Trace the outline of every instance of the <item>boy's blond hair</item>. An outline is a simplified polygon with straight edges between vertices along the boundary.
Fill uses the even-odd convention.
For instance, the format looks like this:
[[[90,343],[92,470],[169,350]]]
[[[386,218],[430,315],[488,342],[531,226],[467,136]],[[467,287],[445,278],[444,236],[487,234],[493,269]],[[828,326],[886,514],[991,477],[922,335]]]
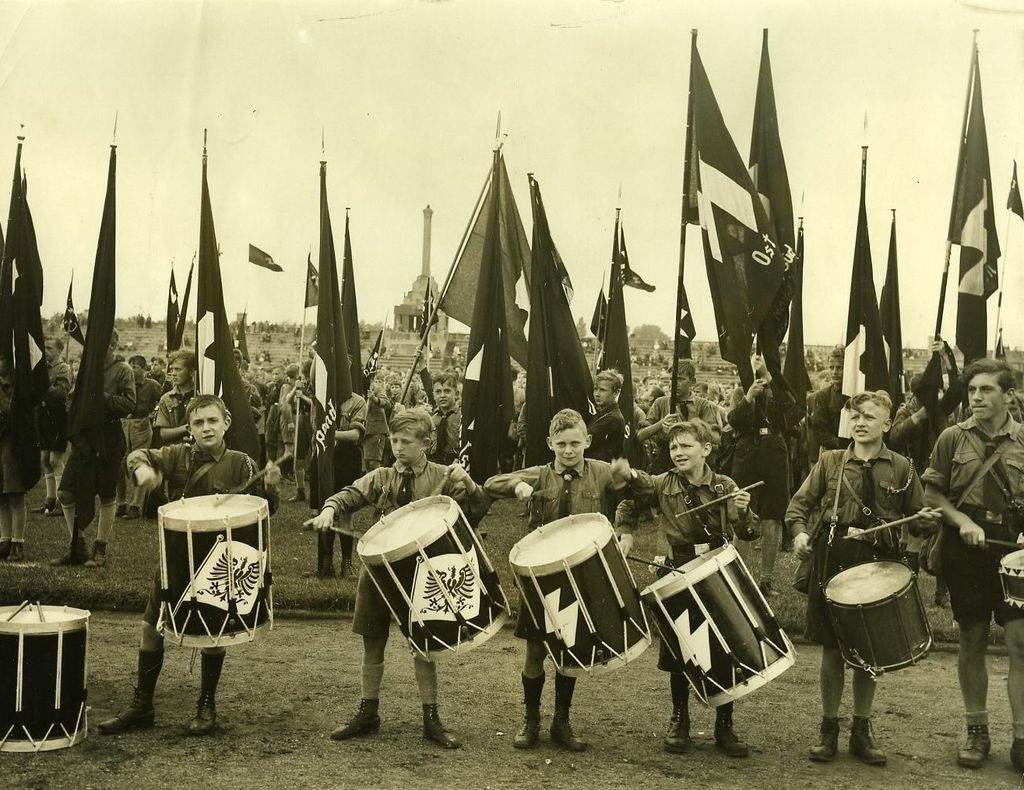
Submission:
[[[862,406],[869,403],[877,406],[884,410],[886,414],[890,414],[892,409],[892,402],[888,393],[883,390],[877,390],[875,391],[866,391],[853,395],[848,402],[846,408],[851,411],[859,411]]]
[[[692,436],[699,444],[713,444],[713,434],[709,425],[702,420],[695,418],[675,424],[670,430],[668,436],[668,442],[670,446],[674,437],[681,434],[686,434]]]
[[[410,430],[418,439],[423,440],[429,438],[434,425],[429,414],[420,409],[410,408],[403,411],[392,417],[389,424],[389,433],[394,435],[404,430]]]
[[[580,413],[572,409],[562,409],[553,416],[549,426],[549,437],[552,437],[561,432],[579,427],[586,431],[586,425],[584,420]]]

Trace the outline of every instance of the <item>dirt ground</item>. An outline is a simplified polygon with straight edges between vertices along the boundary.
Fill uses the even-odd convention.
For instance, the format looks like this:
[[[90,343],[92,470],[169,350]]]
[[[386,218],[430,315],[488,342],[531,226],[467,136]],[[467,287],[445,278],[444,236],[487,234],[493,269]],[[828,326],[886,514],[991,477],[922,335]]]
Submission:
[[[111,737],[96,734],[95,723],[123,709],[130,697],[135,667],[139,616],[96,612],[91,619],[89,681],[91,735],[77,747],[38,754],[0,753],[1,785],[12,788],[156,788],[200,784],[222,788],[328,787],[609,788],[715,787],[730,788],[818,788],[828,785],[930,788],[1023,786],[1009,764],[1010,724],[1005,694],[1006,657],[990,659],[993,757],[981,771],[969,772],[955,766],[955,750],[963,729],[953,653],[933,652],[922,664],[882,678],[876,702],[875,734],[890,756],[888,768],[865,767],[844,752],[831,766],[809,763],[805,751],[814,741],[819,719],[817,689],[818,650],[799,646],[796,667],[736,704],[736,729],[753,747],[749,760],[729,759],[713,750],[713,713],[691,703],[698,748],[685,756],[663,753],[660,741],[670,712],[666,677],[656,669],[657,644],[629,666],[578,682],[573,715],[574,728],[591,743],[588,752],[574,755],[549,745],[544,731],[541,746],[527,753],[512,749],[512,737],[520,722],[522,644],[507,629],[473,651],[442,663],[440,670],[441,718],[464,739],[463,749],[448,753],[422,740],[420,707],[409,652],[393,628],[381,698],[382,731],[376,736],[342,744],[329,740],[329,732],[349,717],[359,698],[360,642],[345,619],[278,619],[272,632],[251,645],[230,648],[218,696],[220,732],[206,739],[184,739],[179,728],[191,715],[199,684],[198,667],[189,675],[190,649],[169,646],[156,696],[157,722],[152,730]],[[547,683],[544,700],[545,725],[552,711],[553,683]],[[849,721],[844,721],[840,744],[844,747]]]

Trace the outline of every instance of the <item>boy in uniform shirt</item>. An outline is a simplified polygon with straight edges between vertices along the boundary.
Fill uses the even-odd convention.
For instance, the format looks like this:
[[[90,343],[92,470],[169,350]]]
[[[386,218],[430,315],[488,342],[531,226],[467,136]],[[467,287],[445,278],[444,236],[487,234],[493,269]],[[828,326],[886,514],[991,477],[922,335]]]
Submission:
[[[584,453],[592,441],[582,416],[572,409],[562,409],[551,420],[547,442],[555,457],[553,463],[530,467],[489,478],[484,485],[485,493],[494,498],[514,496],[530,503],[530,530],[568,515],[587,513],[602,513],[612,520],[618,503],[628,490],[629,466],[622,458],[610,464],[604,461],[585,459]],[[534,748],[539,736],[541,696],[545,680],[544,661],[546,655],[543,630],[536,625],[526,607],[520,604],[516,636],[527,641],[522,681],[524,692],[525,716],[523,726],[515,738],[514,747],[523,749]],[[572,751],[584,751],[587,743],[575,736],[568,718],[577,678],[557,673],[555,684],[555,714],[550,728],[553,741]]]
[[[460,446],[462,416],[460,408],[460,383],[454,372],[447,370],[438,375],[433,382],[433,395],[436,406],[432,416],[434,431],[434,443],[430,456],[431,461],[443,464],[450,464],[458,457]]]
[[[456,464],[446,467],[428,460],[426,454],[430,441],[432,422],[429,414],[419,409],[406,409],[392,418],[390,428],[390,442],[395,458],[394,466],[376,468],[326,500],[320,513],[306,523],[322,532],[333,529],[337,517],[348,520],[351,514],[370,504],[378,516],[383,516],[413,501],[437,494],[446,494],[460,502],[470,525],[475,526],[487,511],[490,502],[462,466]],[[380,727],[379,695],[384,666],[384,657],[391,621],[391,612],[364,568],[360,570],[352,630],[363,637],[363,654],[361,666],[361,700],[355,716],[344,726],[331,733],[332,740],[344,740],[376,733]],[[458,748],[462,743],[445,728],[438,716],[436,664],[414,656],[415,675],[423,707],[423,737],[449,750]]]
[[[232,418],[220,398],[207,394],[194,397],[187,406],[188,427],[195,445],[175,444],[156,449],[142,449],[132,452],[127,459],[128,470],[140,488],[149,492],[164,482],[169,500],[232,491],[244,485],[256,475],[256,463],[244,453],[227,448],[224,437]],[[99,731],[104,734],[117,734],[130,730],[151,727],[154,720],[153,694],[163,661],[164,638],[156,629],[161,597],[161,579],[158,571],[143,619],[138,662],[138,682],[131,704],[122,714],[99,724]],[[215,695],[224,659],[224,647],[201,649],[201,690],[195,716],[185,728],[185,735],[207,735],[216,728]],[[268,465],[264,481],[255,483],[247,492],[258,496],[266,492],[271,515],[275,512],[278,502],[276,487],[281,475],[276,466]]]
[[[749,491],[739,491],[731,478],[712,471],[706,461],[713,448],[712,432],[707,424],[699,420],[689,420],[674,424],[669,430],[668,443],[673,469],[655,476],[639,471],[635,472],[632,500],[625,500],[619,505],[616,522],[624,551],[628,554],[633,542],[632,532],[638,513],[655,504],[663,516],[659,521],[671,550],[667,563],[677,568],[706,553],[727,544],[734,535],[746,541],[755,538],[758,518],[749,508],[751,497]],[[666,752],[683,753],[690,749],[689,684],[683,667],[663,642],[660,650],[658,668],[669,673],[673,711],[663,746]],[[718,750],[732,757],[747,757],[750,749],[735,734],[732,720],[733,702],[716,707],[715,743]],[[709,507],[692,514],[683,514],[687,510],[736,491],[735,496],[715,507]]]

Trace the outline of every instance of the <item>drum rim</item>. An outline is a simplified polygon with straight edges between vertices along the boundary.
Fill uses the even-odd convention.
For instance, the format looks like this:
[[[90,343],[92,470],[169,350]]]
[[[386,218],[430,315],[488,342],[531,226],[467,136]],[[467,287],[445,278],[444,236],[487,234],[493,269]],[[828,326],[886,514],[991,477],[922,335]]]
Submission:
[[[226,495],[214,494],[179,499],[162,505],[158,508],[158,524],[160,529],[178,532],[209,532],[220,531],[227,526],[233,528],[252,525],[269,519],[269,504],[265,498],[244,494],[231,495],[231,499],[238,499],[251,505],[251,508],[243,513],[226,516],[206,516],[196,519],[184,519],[173,511],[181,509],[183,501],[196,505],[195,500],[205,500],[212,514],[217,512],[215,502],[224,499]]]
[[[26,622],[22,621],[7,622],[7,618],[21,606],[0,606],[0,635],[32,634],[37,635],[54,635],[87,629],[91,611],[69,606],[61,606],[49,604],[43,604],[39,607],[45,612],[50,610],[73,614],[76,618],[72,620],[40,622],[36,620]],[[29,605],[26,609],[34,609],[35,603]]]
[[[603,513],[585,513],[572,515],[549,522],[531,531],[513,545],[509,553],[509,563],[514,573],[524,576],[531,574],[536,577],[546,576],[565,571],[565,567],[573,568],[594,557],[614,539],[614,527]],[[594,522],[599,526],[607,527],[603,540],[596,546],[592,543],[564,557],[534,565],[528,565],[517,562],[516,557],[524,550],[523,545],[529,545],[540,537],[553,532],[560,526],[585,519]]]
[[[637,642],[625,648],[620,656],[614,656],[607,661],[587,667],[558,667],[558,673],[572,677],[581,677],[602,674],[625,666],[635,660],[647,650],[654,641],[649,629]]]
[[[764,687],[794,666],[796,661],[795,649],[789,637],[783,632],[788,649],[786,653],[781,654],[779,659],[768,666],[764,671],[729,689],[709,696],[701,702],[710,707],[716,707],[726,702],[738,700]],[[734,693],[738,688],[743,690],[741,694]],[[695,694],[700,698],[700,693],[695,690]]]
[[[641,593],[641,598],[650,595],[659,600],[664,600],[685,589],[691,588],[694,584],[707,578],[712,575],[712,568],[720,568],[733,563],[740,555],[732,544],[728,543],[693,559],[647,586]],[[721,556],[726,554],[726,559],[722,561]]]
[[[1004,569],[1010,572],[1016,572],[1016,575],[1024,575],[1024,549],[1014,551],[1002,556],[1000,560],[1000,570]],[[1013,557],[1017,557],[1021,560],[1021,564],[1018,566],[1011,566],[1006,561]]]
[[[846,609],[855,609],[866,608],[879,605],[904,594],[916,583],[916,577],[912,570],[905,564],[896,560],[878,560],[868,563],[863,563],[846,568],[832,576],[823,586],[823,594],[827,603],[833,606]],[[907,582],[898,589],[882,597],[870,601],[850,602],[837,601],[829,595],[829,587],[836,578],[843,574],[866,565],[896,565],[907,569],[909,576]]]
[[[383,516],[360,537],[357,544],[357,552],[363,564],[382,565],[400,561],[418,553],[416,539],[424,547],[429,546],[454,526],[460,516],[464,516],[457,502],[447,495],[436,495],[411,502]],[[399,547],[382,552],[365,552],[365,547],[372,537],[381,532],[395,520],[395,515],[406,510],[413,511],[438,503],[446,504],[448,508],[444,521],[439,522]]]

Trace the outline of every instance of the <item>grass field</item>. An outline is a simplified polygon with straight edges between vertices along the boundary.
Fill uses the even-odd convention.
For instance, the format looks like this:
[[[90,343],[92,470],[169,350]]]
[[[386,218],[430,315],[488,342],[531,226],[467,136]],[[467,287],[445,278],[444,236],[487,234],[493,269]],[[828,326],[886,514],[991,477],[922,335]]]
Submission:
[[[63,519],[29,513],[25,563],[0,563],[0,605],[29,600],[99,610],[132,612],[143,611],[158,561],[157,524],[155,520],[117,521],[108,550],[108,565],[103,569],[49,568],[48,560],[65,552],[67,539]],[[281,614],[296,610],[319,612],[344,612],[352,610],[355,587],[355,578],[322,580],[303,575],[316,567],[316,541],[314,533],[302,529],[302,520],[310,515],[303,503],[284,502],[271,521],[271,544],[275,610]],[[515,500],[497,501],[480,527],[487,532],[486,549],[501,578],[506,593],[514,606],[517,598],[507,560],[510,548],[525,534],[525,518],[519,515],[523,506]],[[792,554],[780,554],[775,576],[778,593],[770,602],[780,622],[791,636],[798,637],[803,633],[805,597],[789,587],[796,564]],[[922,573],[919,584],[936,641],[956,642],[956,628],[948,610],[933,607],[934,579]],[[668,550],[651,521],[643,525],[632,553],[651,558]],[[632,569],[641,590],[655,579],[647,566],[633,564]],[[372,517],[367,508],[355,516],[356,528],[366,529]],[[295,492],[286,485],[282,489],[283,499]],[[36,497],[29,498],[30,509],[42,502]],[[1002,629],[994,629],[994,638],[1001,639]],[[87,536],[90,542],[95,533],[94,525]]]

